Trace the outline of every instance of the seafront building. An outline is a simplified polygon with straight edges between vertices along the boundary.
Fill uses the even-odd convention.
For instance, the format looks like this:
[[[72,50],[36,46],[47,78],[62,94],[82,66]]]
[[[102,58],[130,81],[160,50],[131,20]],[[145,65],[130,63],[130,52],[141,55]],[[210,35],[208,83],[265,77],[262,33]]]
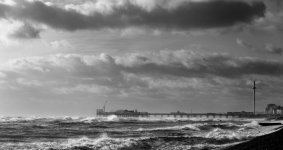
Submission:
[[[265,110],[265,113],[271,115],[283,115],[283,107],[279,105],[273,104],[268,104]]]

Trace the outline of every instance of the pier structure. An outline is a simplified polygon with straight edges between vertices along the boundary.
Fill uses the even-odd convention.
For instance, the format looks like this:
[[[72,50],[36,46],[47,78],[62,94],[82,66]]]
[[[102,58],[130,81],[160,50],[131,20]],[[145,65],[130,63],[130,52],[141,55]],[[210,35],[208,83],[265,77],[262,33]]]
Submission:
[[[101,117],[105,117],[109,116],[114,115],[118,117],[146,117],[155,118],[263,118],[267,116],[264,114],[260,114],[254,115],[253,112],[237,112],[217,113],[187,113],[181,112],[163,113],[155,113],[143,112],[139,112],[136,110],[120,110],[113,112],[106,112],[101,109],[98,109],[97,112],[97,116]]]
[[[149,113],[148,117],[157,118],[259,118],[264,117],[264,115],[260,115],[246,114],[228,113]]]

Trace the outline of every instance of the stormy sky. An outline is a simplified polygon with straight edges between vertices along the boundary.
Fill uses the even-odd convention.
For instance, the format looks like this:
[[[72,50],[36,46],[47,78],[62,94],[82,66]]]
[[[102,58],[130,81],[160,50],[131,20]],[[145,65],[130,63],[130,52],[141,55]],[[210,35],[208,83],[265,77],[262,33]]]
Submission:
[[[44,115],[63,116],[91,116],[95,114],[97,108],[101,108],[104,102],[108,101],[107,110],[128,109],[137,109],[141,111],[158,112],[172,112],[178,110],[188,112],[216,112],[239,111],[253,111],[252,83],[255,79],[258,87],[256,107],[258,112],[262,112],[267,104],[273,103],[282,105],[283,91],[283,4],[280,0],[0,0],[0,114],[5,115],[27,115],[40,116]]]

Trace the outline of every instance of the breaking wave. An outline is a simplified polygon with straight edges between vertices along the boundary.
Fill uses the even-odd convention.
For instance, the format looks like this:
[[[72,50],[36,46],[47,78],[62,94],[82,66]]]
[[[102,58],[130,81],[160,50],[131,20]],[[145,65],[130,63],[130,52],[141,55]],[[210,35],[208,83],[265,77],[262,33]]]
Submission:
[[[259,126],[258,121],[254,120],[251,121],[251,122],[241,125],[244,127],[255,127]]]
[[[125,147],[129,147],[137,141],[136,139],[126,138],[111,138],[105,133],[102,134],[97,138],[92,139],[92,138],[85,137],[63,140],[55,142],[42,142],[22,143],[11,143],[1,144],[0,149],[27,149],[31,150],[46,149],[58,150],[81,149],[97,149],[106,150],[104,149],[110,150],[114,150]]]
[[[152,122],[173,122],[186,121],[199,122],[218,121],[228,121],[231,119],[227,118],[184,118],[164,117],[118,117],[115,115],[109,115],[111,116],[103,117],[72,117],[68,116],[60,117],[39,117],[35,116],[31,117],[6,117],[0,116],[0,122],[12,122],[31,121],[38,121],[38,120],[50,122],[54,121],[71,122],[91,123],[96,122],[114,122],[133,121]],[[244,125],[246,126],[254,126],[258,125],[256,120],[250,120],[252,121],[246,124]],[[232,124],[234,123],[229,123]]]
[[[189,150],[193,148],[203,149],[206,148],[216,148],[223,147],[222,141],[216,139],[203,137],[155,137],[133,138],[114,138],[108,137],[107,133],[103,133],[97,138],[89,138],[87,137],[75,138],[53,142],[43,142],[21,143],[8,143],[0,145],[0,149],[11,149],[18,150],[23,149],[36,150],[40,149],[45,150],[100,150],[115,150],[120,149],[127,150],[138,149],[142,150],[153,149],[167,149],[174,150],[180,149]],[[224,144],[231,142],[237,142],[237,140],[226,140]]]
[[[186,124],[188,125],[173,126],[162,127],[152,128],[140,128],[136,130],[138,131],[148,131],[163,130],[193,130],[198,131],[201,129],[197,128],[202,124]]]
[[[167,118],[163,117],[165,118],[143,117],[118,117],[115,115],[109,115],[111,116],[103,117],[71,117],[67,116],[63,117],[50,117],[46,118],[42,117],[35,117],[37,116],[31,117],[0,117],[0,122],[12,122],[31,121],[41,120],[44,121],[53,121],[72,122],[80,122],[84,123],[101,122],[113,122],[132,121],[137,121],[152,122],[156,122],[160,121],[165,122],[173,122],[191,120],[188,118]]]
[[[214,129],[205,135],[206,138],[213,138],[221,140],[222,139],[242,139],[243,137],[238,133],[233,131],[225,130],[218,128],[216,128]]]

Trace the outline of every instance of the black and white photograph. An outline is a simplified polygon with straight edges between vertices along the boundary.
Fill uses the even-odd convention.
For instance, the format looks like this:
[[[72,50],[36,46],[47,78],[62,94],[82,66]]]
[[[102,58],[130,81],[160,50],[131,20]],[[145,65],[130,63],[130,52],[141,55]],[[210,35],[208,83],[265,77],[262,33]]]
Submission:
[[[0,0],[0,150],[283,150],[283,0]]]

